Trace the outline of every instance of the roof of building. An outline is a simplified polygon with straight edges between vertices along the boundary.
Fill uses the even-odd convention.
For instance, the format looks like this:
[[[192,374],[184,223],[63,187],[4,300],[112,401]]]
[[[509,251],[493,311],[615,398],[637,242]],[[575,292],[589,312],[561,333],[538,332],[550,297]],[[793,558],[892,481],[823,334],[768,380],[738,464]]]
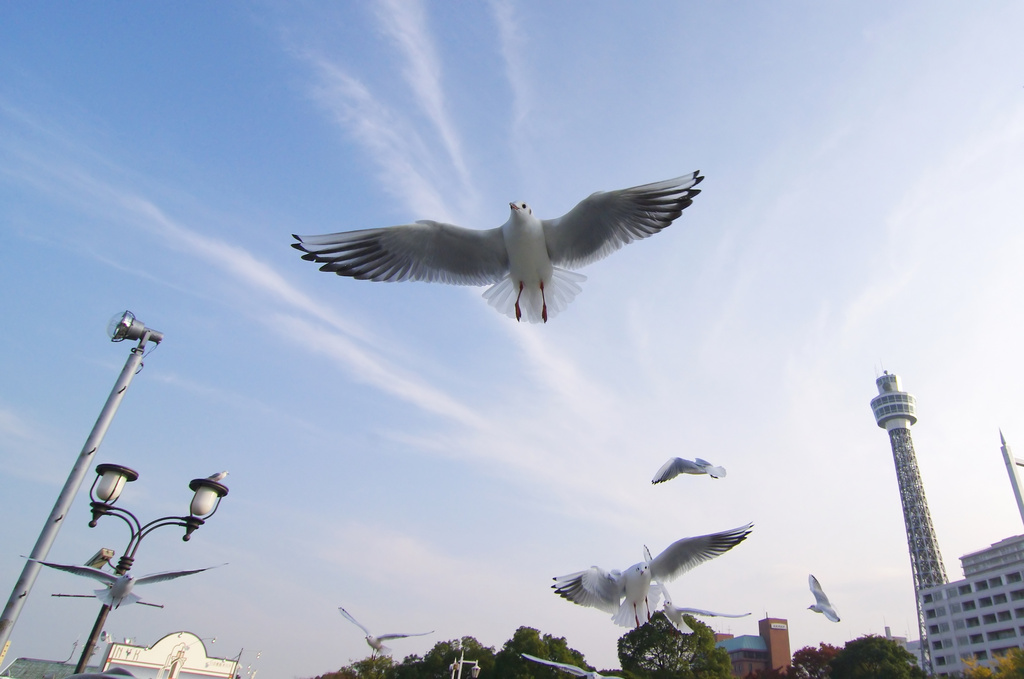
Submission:
[[[76,663],[69,663],[28,658],[17,658],[5,671],[3,676],[21,679],[63,679],[75,673]],[[86,672],[100,672],[99,668],[95,666],[87,666]]]
[[[768,649],[765,641],[761,636],[749,635],[743,635],[720,641],[715,644],[718,647],[724,648],[727,652],[731,653],[735,651],[746,650],[762,651],[767,652]]]

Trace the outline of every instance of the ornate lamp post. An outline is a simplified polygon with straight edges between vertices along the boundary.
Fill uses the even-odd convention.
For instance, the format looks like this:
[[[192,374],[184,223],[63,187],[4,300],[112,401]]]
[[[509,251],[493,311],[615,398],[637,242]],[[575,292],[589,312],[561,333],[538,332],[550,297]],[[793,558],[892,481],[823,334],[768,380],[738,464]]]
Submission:
[[[481,670],[478,661],[465,661],[464,656],[465,650],[460,641],[459,646],[459,650],[461,651],[460,658],[452,663],[451,668],[451,679],[461,679],[463,665],[472,665],[471,672],[472,679],[478,679]]]
[[[107,330],[112,342],[128,340],[138,341],[138,345],[132,348],[129,356],[50,514],[45,522],[35,545],[0,617],[0,657],[5,653],[11,633],[41,568],[39,561],[44,561],[59,531],[86,474],[124,395],[134,376],[140,370],[147,341],[158,345],[163,339],[163,333],[146,327],[129,310],[112,319]]]
[[[188,541],[192,533],[204,524],[216,511],[222,498],[228,494],[228,488],[213,478],[193,479],[188,486],[194,492],[188,516],[172,516],[162,517],[144,524],[131,512],[122,507],[113,506],[126,484],[138,479],[138,473],[124,466],[104,463],[96,467],[97,476],[90,490],[92,518],[88,526],[95,527],[100,518],[107,515],[116,516],[126,523],[130,531],[130,539],[114,571],[119,575],[124,575],[131,569],[138,549],[143,539],[156,529],[167,526],[185,527],[184,541]],[[112,606],[105,603],[101,608],[91,633],[75,670],[75,674],[83,672],[92,653]]]

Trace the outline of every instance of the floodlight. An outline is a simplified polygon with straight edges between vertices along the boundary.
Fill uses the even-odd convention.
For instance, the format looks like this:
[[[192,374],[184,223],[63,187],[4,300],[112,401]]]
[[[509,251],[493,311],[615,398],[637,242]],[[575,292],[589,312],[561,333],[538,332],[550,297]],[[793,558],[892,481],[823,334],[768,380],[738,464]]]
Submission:
[[[142,340],[148,331],[148,340],[158,344],[163,338],[162,333],[146,327],[144,323],[138,320],[130,310],[113,316],[108,324],[107,334],[113,342],[119,342],[126,339],[133,340]]]

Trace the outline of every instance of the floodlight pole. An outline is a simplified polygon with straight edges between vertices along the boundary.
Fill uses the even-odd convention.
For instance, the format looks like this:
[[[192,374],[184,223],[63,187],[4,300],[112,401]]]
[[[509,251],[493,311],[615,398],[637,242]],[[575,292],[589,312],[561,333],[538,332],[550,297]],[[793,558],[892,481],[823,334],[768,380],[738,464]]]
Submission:
[[[162,334],[145,328],[137,346],[132,349],[123,369],[100,414],[44,526],[16,584],[0,618],[0,649],[6,644],[42,566],[35,560],[45,560],[93,460],[93,456],[99,447],[128,387],[142,362],[145,345],[151,338],[156,342],[162,341]]]

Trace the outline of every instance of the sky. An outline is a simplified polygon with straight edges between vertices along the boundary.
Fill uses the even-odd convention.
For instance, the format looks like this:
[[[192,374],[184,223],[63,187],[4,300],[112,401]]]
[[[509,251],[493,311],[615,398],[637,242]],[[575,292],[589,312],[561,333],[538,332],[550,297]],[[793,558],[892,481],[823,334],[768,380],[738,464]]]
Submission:
[[[1,528],[0,582],[11,588],[132,347],[107,341],[107,319],[127,309],[166,338],[146,356],[95,459],[138,470],[119,502],[145,520],[187,512],[189,480],[227,469],[230,494],[188,544],[167,528],[144,539],[133,573],[227,565],[144,591],[163,610],[134,605],[111,612],[107,632],[146,645],[181,629],[212,640],[209,650],[265,677],[314,677],[369,655],[361,633],[337,613],[342,605],[374,632],[434,632],[391,644],[396,660],[466,634],[498,649],[521,625],[564,638],[598,668],[616,668],[618,629],[605,613],[554,597],[550,578],[590,567],[623,569],[678,539],[755,523],[745,543],[671,582],[674,603],[752,616],[711,622],[717,631],[753,635],[763,615],[789,619],[791,649],[878,633],[917,637],[912,578],[891,450],[868,407],[883,369],[898,374],[918,402],[920,420],[911,431],[947,575],[962,578],[958,557],[1024,531],[999,450],[999,431],[1024,455],[1024,212],[1020,200],[1024,176],[1024,6],[1014,2],[547,3],[507,0],[473,3],[376,0],[369,2],[2,3],[0,11],[0,468],[9,518]],[[510,201],[526,200],[541,218],[556,218],[589,194],[676,177],[696,170],[706,177],[692,206],[668,229],[584,268],[583,293],[547,325],[520,324],[493,311],[474,287],[357,281],[320,272],[291,248],[292,234],[317,234],[437,219],[481,229],[504,223]],[[89,635],[97,602],[49,595],[91,592],[94,583],[49,570],[41,574],[15,628],[9,657],[64,659]],[[112,517],[89,529],[86,484],[48,558],[81,564],[101,547],[123,551],[129,532]],[[652,487],[653,472],[672,456],[705,458],[728,469],[726,478],[684,477]],[[809,611],[808,573],[816,574],[843,619],[836,625]]]

